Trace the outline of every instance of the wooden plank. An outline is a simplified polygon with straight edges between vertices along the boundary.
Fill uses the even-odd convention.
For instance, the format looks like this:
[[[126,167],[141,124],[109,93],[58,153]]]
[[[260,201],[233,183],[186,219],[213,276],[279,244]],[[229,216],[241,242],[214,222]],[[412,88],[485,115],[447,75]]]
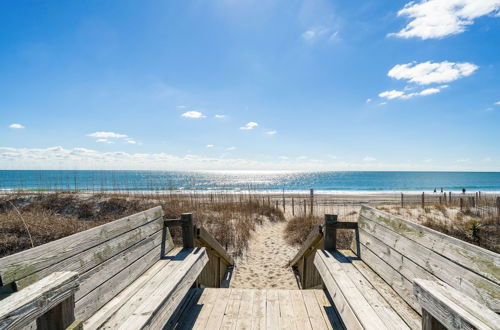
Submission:
[[[371,284],[352,264],[349,259],[344,256],[341,252],[334,252],[333,255],[335,256],[343,270],[351,280],[385,325],[387,329],[410,329],[408,326]]]
[[[351,280],[348,274],[346,274],[335,255],[325,250],[321,250],[316,253],[315,264],[331,296],[332,297],[347,328],[377,329],[381,329],[386,327],[380,318]]]
[[[79,300],[93,290],[127,267],[141,258],[153,250],[159,250],[162,238],[162,233],[160,231],[140,242],[110,259],[109,259],[86,272],[80,274],[80,288],[76,294],[76,299]],[[150,262],[154,263],[159,260],[155,259]]]
[[[254,294],[253,300],[252,315],[252,330],[262,330],[266,329],[267,324],[266,315],[267,317],[266,304],[267,304],[266,299],[266,290],[256,290]]]
[[[222,324],[221,329],[232,329],[236,326],[241,302],[243,289],[231,289],[230,297],[223,320]],[[221,289],[216,289],[219,290]]]
[[[306,307],[309,319],[311,325],[314,330],[319,329],[331,329],[331,326],[325,322],[325,320],[321,311],[314,292],[313,290],[302,290],[302,294]]]
[[[286,290],[278,290],[279,307],[279,311],[280,309],[279,316],[280,318],[279,323],[280,329],[286,330],[289,329],[297,329],[295,321],[295,317],[291,299],[290,291]]]
[[[203,228],[196,227],[197,233],[197,238],[204,246],[213,250],[217,254],[225,261],[227,265],[232,266],[236,265],[232,257],[220,243],[209,233]]]
[[[207,290],[211,289],[204,289],[196,288],[190,290],[194,292],[193,293],[190,303],[180,315],[177,324],[171,324],[169,320],[169,327],[167,326],[168,329],[191,329],[193,328],[197,318],[201,312],[204,306],[203,301],[207,294]]]
[[[500,329],[500,316],[466,295],[456,290],[447,284],[441,281],[432,281],[417,279],[413,283],[416,296],[423,309],[429,313],[442,324],[449,329]]]
[[[140,213],[139,213],[69,236],[0,259],[0,286],[15,281],[32,274],[72,256],[125,233],[158,218],[163,216],[162,208],[159,206]]]
[[[277,290],[271,289],[272,290],[267,290],[266,295],[266,325],[267,329],[279,329],[280,314],[279,305],[279,298]]]
[[[163,327],[188,290],[194,282],[197,276],[208,259],[204,249],[184,249],[177,254],[170,262],[151,278],[137,291],[135,295],[125,302],[115,314],[106,321],[105,326],[113,329],[124,328],[141,329],[147,326],[154,328]]]
[[[500,284],[500,255],[493,252],[441,233],[431,229],[391,215],[367,206],[362,206],[360,213],[360,220],[363,218],[375,222],[392,230],[407,238],[412,240],[453,261],[489,279],[497,284]]]
[[[230,295],[230,290],[224,289],[218,294],[217,298],[217,302],[211,312],[205,327],[208,329],[220,329],[222,322],[229,299]]]
[[[453,287],[468,294],[468,295],[496,311],[500,311],[500,286],[488,279],[476,273],[471,271],[416,242],[403,236],[384,226],[378,223],[367,219],[365,220],[360,219],[359,228],[364,230],[398,252],[425,269],[430,273],[441,280],[445,281]],[[360,256],[364,259],[363,255]]]
[[[116,255],[156,233],[161,233],[162,225],[161,218],[152,221],[142,226],[136,228],[130,231],[70,257],[30,275],[15,282],[18,289],[23,288],[32,283],[37,281],[53,272],[62,271],[75,271],[81,274],[101,264],[107,260],[114,258]],[[171,243],[169,248],[173,247],[173,243]]]
[[[85,329],[96,329],[106,322],[128,301],[133,298],[142,287],[147,284],[148,281],[164,268],[165,268],[170,261],[170,259],[165,259],[163,260],[159,260],[139,277],[129,285],[125,286],[122,291],[121,291],[119,286],[117,292],[112,292],[111,290],[105,291],[107,295],[103,297],[96,294],[96,299],[106,300],[111,299],[106,304],[96,310],[96,312],[84,323]],[[176,248],[170,252],[169,256],[177,255],[180,252],[181,248]],[[83,309],[88,306],[83,304]],[[80,314],[84,314],[85,311],[81,311]],[[92,301],[92,299],[88,299],[85,301]],[[109,287],[115,287],[113,284]],[[76,306],[79,307],[78,301]],[[124,274],[124,277],[128,274]]]
[[[75,322],[74,307],[75,307],[74,294],[69,297],[54,307],[39,317],[38,317],[36,321],[37,325],[37,330],[64,330],[71,326]]]
[[[291,260],[290,265],[293,267],[295,267],[305,254],[309,252],[310,254],[310,250],[311,246],[315,246],[318,240],[322,239],[323,237],[322,225],[318,224],[313,228],[304,242],[302,246],[293,259]]]
[[[417,312],[386,282],[366,264],[362,260],[358,258],[354,252],[345,250],[340,251],[350,259],[351,263],[384,298],[391,307],[395,310],[411,329],[420,329],[421,325],[421,318]]]
[[[294,318],[297,329],[302,329],[306,330],[309,329],[313,330],[308,316],[306,307],[302,295],[302,291],[298,290],[290,290],[290,297],[293,310],[294,314]]]
[[[19,329],[23,327],[28,326],[37,318],[69,298],[74,294],[78,287],[78,274],[74,272],[58,272],[52,274],[24,289],[11,295],[0,302],[0,329]]]
[[[334,307],[331,304],[331,303],[327,297],[324,290],[313,290],[319,305],[320,310],[322,313],[325,320],[325,323],[328,329],[345,329],[345,328],[339,316],[336,312]]]
[[[160,249],[158,248],[153,249],[141,258],[132,263],[112,277],[107,279],[104,283],[97,287],[86,295],[76,301],[76,309],[75,311],[77,319],[85,321],[97,311],[100,309],[120,292],[127,287],[145,272],[153,265],[160,260]]]
[[[192,329],[197,330],[203,330],[207,328],[205,326],[209,318],[211,312],[213,308],[217,302],[217,298],[218,294],[223,291],[216,289],[203,289],[204,291],[202,295],[198,304],[202,304],[202,308],[192,328]],[[229,289],[223,289],[226,290],[231,290]]]
[[[252,330],[252,322],[253,304],[253,300],[255,293],[258,290],[252,289],[246,289],[242,291],[242,296],[238,318],[236,325],[236,329],[248,330]]]

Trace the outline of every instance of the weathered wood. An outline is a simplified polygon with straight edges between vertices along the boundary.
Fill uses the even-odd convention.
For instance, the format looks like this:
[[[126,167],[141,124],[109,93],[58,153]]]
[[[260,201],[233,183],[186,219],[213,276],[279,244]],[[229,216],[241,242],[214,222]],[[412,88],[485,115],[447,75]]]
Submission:
[[[363,230],[369,233],[391,248],[421,267],[432,275],[465,292],[472,297],[483,303],[495,311],[500,310],[500,288],[497,284],[486,278],[456,263],[455,260],[450,260],[420,244],[406,237],[405,233],[398,233],[380,223],[364,218],[360,218],[359,226]],[[415,271],[411,271],[406,276],[410,281],[417,277]],[[396,267],[399,273],[401,267]],[[411,263],[406,262],[409,267]]]
[[[192,214],[188,213],[185,213],[181,215],[182,231],[183,247],[188,249],[193,248],[194,248],[195,244],[194,239],[194,229],[193,218]]]
[[[302,246],[290,263],[290,264],[293,268],[301,259],[304,255],[306,253],[311,253],[311,247],[316,245],[317,242],[323,238],[323,232],[322,225],[317,224],[319,225],[315,225],[304,242]]]
[[[352,282],[348,275],[344,272],[337,259],[331,252],[324,250],[319,250],[316,254],[314,263],[319,271],[327,289],[335,304],[339,312],[346,327],[350,329],[382,329],[387,328],[377,314]]]
[[[240,306],[240,310],[238,315],[238,319],[236,325],[236,329],[252,329],[253,315],[253,301],[256,289],[245,289],[242,293],[242,297]]]
[[[440,323],[449,329],[500,329],[500,316],[494,312],[486,308],[481,304],[441,281],[432,281],[417,279],[413,281],[415,295],[424,310]],[[422,326],[425,329],[429,320],[427,316]]]
[[[4,285],[23,278],[95,246],[116,237],[163,216],[163,212],[161,207],[156,207],[149,210],[120,219],[76,234],[11,255],[0,259],[0,286]]]
[[[280,319],[279,321],[280,329],[286,330],[290,329],[291,330],[295,329],[302,330],[302,328],[298,328],[295,321],[295,317],[293,307],[291,303],[291,296],[289,290],[278,290],[278,296],[280,311]]]
[[[16,281],[17,288],[21,289],[54,272],[65,271],[74,271],[81,274],[97,266],[110,259],[114,259],[119,253],[132,247],[136,244],[146,239],[152,235],[161,231],[162,227],[161,217],[159,218],[125,233],[72,256],[48,267]]]
[[[74,272],[58,272],[50,275],[18,292],[11,295],[0,302],[0,329],[19,329],[29,325],[36,319],[74,295],[74,293],[78,288],[78,274]],[[71,322],[65,325],[69,325]]]
[[[407,238],[441,255],[450,260],[495,282],[500,285],[500,255],[493,252],[441,233],[426,227],[399,218],[378,210],[366,206],[362,206],[360,214],[360,222],[364,219],[369,220],[388,228],[402,236]]]
[[[209,233],[205,229],[201,227],[196,227],[196,237],[200,242],[204,246],[211,249],[226,262],[226,264],[233,267],[235,263],[233,258],[219,242]]]
[[[422,316],[421,329],[424,330],[446,330],[446,328],[429,313],[425,310],[422,310]]]
[[[71,325],[75,321],[74,308],[75,307],[74,294],[65,300],[60,303],[46,313],[40,316],[37,320],[37,330],[64,330]]]
[[[238,317],[243,293],[243,289],[231,289],[230,296],[226,310],[223,319],[221,327],[223,329],[232,329],[236,326]],[[220,290],[222,289],[217,289]]]
[[[326,250],[333,251],[336,249],[336,245],[337,225],[336,227],[337,219],[337,215],[325,214],[324,235],[324,249]]]

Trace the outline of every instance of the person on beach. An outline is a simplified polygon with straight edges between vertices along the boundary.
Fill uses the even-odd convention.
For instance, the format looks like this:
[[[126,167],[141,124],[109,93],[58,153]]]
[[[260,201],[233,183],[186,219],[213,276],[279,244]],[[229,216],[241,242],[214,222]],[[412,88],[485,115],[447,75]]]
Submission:
[[[466,190],[464,187],[462,190],[463,195],[464,193],[465,195]]]
[[[434,190],[434,193],[436,193],[436,187]]]
[[[443,193],[443,187],[441,187],[441,193]]]

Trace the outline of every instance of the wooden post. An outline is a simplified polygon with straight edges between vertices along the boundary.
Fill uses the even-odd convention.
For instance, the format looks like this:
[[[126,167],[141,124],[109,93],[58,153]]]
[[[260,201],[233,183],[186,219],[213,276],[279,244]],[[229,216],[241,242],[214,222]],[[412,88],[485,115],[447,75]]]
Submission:
[[[497,197],[496,200],[497,214],[497,216],[500,220],[500,197]]]
[[[74,310],[75,304],[74,295],[71,295],[69,298],[63,301],[58,305],[53,308],[38,318],[37,319],[37,329],[44,330],[64,330],[69,326],[75,321]]]
[[[294,207],[294,199],[293,196],[291,201],[292,203],[292,216],[296,215],[295,214]]]
[[[424,210],[425,206],[425,194],[423,191],[422,196],[422,207]]]
[[[442,196],[439,196],[439,203],[441,206],[442,202]]]
[[[422,330],[446,330],[446,328],[428,312],[424,309],[422,309]]]
[[[307,214],[307,203],[305,199],[303,200],[304,210],[304,216],[308,215]]]
[[[326,250],[330,250],[332,251],[336,249],[336,231],[337,215],[325,214],[324,236],[324,249]]]
[[[460,197],[460,211],[464,210],[463,209],[463,199],[464,198]]]
[[[194,248],[194,231],[193,218],[191,213],[183,213],[182,215],[181,213],[181,218],[182,226],[181,224],[182,231],[183,247],[186,248]]]
[[[478,194],[478,199],[481,199],[481,191],[479,191]]]
[[[401,208],[404,208],[404,196],[402,192],[401,195]]]
[[[279,203],[277,199],[275,202],[275,208],[278,209],[279,207]]]
[[[451,191],[449,192],[448,203],[451,204],[452,202],[452,195]]]
[[[314,197],[314,189],[310,189],[310,214],[312,217],[313,213],[313,209]]]

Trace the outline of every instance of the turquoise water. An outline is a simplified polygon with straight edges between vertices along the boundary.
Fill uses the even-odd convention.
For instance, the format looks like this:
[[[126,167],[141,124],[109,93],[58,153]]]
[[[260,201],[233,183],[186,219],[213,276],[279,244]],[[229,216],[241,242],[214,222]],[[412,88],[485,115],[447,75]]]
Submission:
[[[0,190],[30,189],[39,190],[53,190],[58,189],[77,190],[134,191],[176,190],[198,190],[207,191],[216,190],[237,191],[241,190],[274,191],[306,191],[312,188],[319,192],[333,193],[340,192],[368,192],[431,191],[436,187],[439,192],[441,187],[446,191],[460,191],[463,187],[469,191],[500,191],[500,172],[291,172],[209,171],[189,172],[155,171],[52,171],[43,170],[34,171],[0,170]]]

